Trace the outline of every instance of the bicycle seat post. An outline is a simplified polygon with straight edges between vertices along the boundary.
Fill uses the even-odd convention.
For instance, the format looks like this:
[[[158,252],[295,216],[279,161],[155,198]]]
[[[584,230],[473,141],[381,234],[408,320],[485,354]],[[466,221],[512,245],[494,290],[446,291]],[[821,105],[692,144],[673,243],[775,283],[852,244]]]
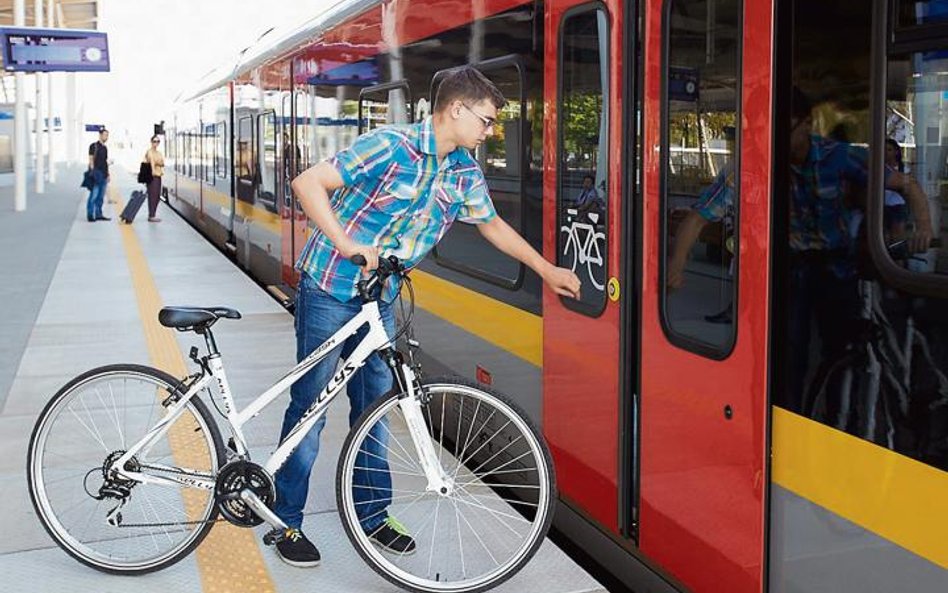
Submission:
[[[196,330],[196,333],[204,336],[209,357],[214,357],[220,354],[210,327]]]

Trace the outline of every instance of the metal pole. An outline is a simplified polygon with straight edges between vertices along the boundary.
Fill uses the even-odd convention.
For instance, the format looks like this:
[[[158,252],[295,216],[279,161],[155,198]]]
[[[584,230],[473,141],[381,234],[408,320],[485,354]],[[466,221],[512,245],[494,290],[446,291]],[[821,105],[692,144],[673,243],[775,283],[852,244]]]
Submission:
[[[48,134],[48,180],[51,184],[56,182],[56,145],[54,133],[53,108],[53,81],[54,73],[47,75],[47,85],[46,89],[47,101],[47,108],[46,113]],[[46,18],[48,28],[55,28],[55,23],[54,0],[48,0]]]
[[[15,111],[14,124],[15,134],[14,165],[15,174],[14,193],[14,211],[25,211],[27,203],[26,197],[27,157],[26,147],[28,142],[27,131],[27,116],[24,91],[25,77],[24,72],[15,72]],[[14,25],[18,27],[25,27],[25,0],[14,0]]]
[[[45,190],[45,169],[44,165],[45,155],[45,136],[43,130],[43,119],[45,114],[43,98],[43,89],[46,76],[38,71],[35,76],[36,91],[35,95],[36,99],[34,107],[35,115],[35,153],[34,189],[37,194],[42,194]],[[35,0],[34,5],[35,26],[40,28],[44,25],[43,16],[44,0]]]
[[[66,75],[66,109],[64,115],[63,126],[65,131],[66,153],[67,162],[74,165],[79,159],[79,152],[77,148],[78,135],[77,130],[76,72],[68,72]]]

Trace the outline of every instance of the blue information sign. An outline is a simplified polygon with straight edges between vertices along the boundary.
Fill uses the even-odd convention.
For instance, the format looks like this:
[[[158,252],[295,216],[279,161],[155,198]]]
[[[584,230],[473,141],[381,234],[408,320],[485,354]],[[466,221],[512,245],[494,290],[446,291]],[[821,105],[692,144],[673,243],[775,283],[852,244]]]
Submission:
[[[47,29],[28,27],[0,27],[0,49],[5,71],[41,72],[62,71],[93,71],[106,72],[110,70],[107,34],[103,32],[77,29]]]

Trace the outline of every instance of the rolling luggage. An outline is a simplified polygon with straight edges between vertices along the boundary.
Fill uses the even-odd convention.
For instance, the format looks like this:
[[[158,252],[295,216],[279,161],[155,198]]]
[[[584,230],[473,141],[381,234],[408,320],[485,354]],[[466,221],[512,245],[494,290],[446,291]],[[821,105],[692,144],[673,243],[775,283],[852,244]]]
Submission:
[[[120,215],[120,220],[128,224],[131,224],[147,197],[145,193],[139,190],[137,190],[132,192],[131,196],[128,203]]]

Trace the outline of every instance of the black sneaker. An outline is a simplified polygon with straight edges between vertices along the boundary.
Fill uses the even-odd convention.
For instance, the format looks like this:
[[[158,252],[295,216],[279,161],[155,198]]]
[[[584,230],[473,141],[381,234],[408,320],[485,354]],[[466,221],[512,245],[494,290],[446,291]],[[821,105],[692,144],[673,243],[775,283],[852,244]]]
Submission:
[[[401,555],[410,555],[414,553],[416,548],[415,542],[405,527],[392,517],[390,515],[381,526],[371,533],[368,534],[373,543],[383,550]]]
[[[315,545],[306,538],[300,530],[291,528],[285,532],[283,539],[276,544],[277,553],[284,562],[292,566],[304,568],[318,566],[321,558],[318,550]]]

